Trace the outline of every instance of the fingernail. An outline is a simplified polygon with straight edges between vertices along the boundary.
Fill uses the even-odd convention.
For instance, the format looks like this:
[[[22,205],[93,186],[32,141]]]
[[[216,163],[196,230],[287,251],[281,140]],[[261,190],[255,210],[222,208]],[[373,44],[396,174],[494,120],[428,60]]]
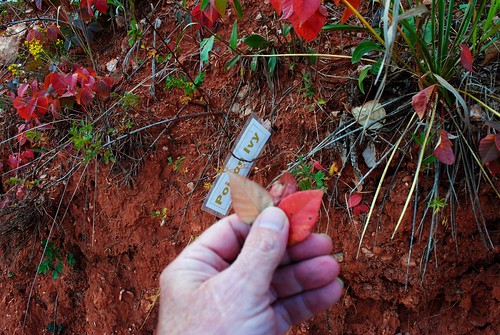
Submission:
[[[265,209],[260,215],[257,222],[258,226],[276,231],[282,231],[284,227],[286,217],[282,211],[276,208],[271,207]]]
[[[344,283],[338,276],[336,279],[341,286],[343,289],[344,287]]]

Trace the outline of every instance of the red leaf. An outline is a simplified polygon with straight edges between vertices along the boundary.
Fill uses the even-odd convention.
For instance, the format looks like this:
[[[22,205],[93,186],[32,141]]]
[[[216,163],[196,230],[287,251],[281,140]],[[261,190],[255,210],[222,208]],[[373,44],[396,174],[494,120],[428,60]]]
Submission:
[[[9,155],[8,159],[8,163],[10,168],[13,169],[17,168],[20,164],[20,158],[18,153],[13,154]]]
[[[500,159],[495,159],[497,160],[490,161],[485,163],[485,164],[489,169],[490,171],[493,175],[500,174]]]
[[[52,26],[47,27],[47,36],[48,40],[52,42],[56,42],[59,34],[60,34],[60,31],[58,27],[54,25],[50,25]]]
[[[320,161],[314,160],[313,163],[313,168],[320,171],[327,170],[318,162]]]
[[[495,143],[498,150],[500,151],[500,133],[497,133],[495,136]]]
[[[285,172],[277,181],[273,183],[269,192],[275,206],[280,203],[282,199],[293,193],[297,192],[297,183],[295,179],[291,173]]]
[[[191,14],[194,21],[200,23],[200,25],[205,27],[209,29],[213,28],[214,25],[219,16],[219,14],[213,5],[209,2],[205,10],[201,11],[201,2],[191,10]]]
[[[433,152],[434,156],[442,163],[449,165],[453,164],[455,161],[455,157],[452,148],[451,149],[452,144],[448,137],[448,133],[443,130],[439,130],[440,137],[437,145]]]
[[[264,209],[273,205],[273,201],[267,191],[260,185],[248,179],[229,171],[230,187],[230,192],[234,210],[240,220],[250,225],[255,219]]]
[[[473,72],[474,72],[473,67],[473,61],[472,54],[470,50],[467,45],[461,44],[460,45],[461,49],[461,53],[460,57],[462,66],[468,71]]]
[[[488,162],[494,161],[500,158],[500,151],[496,144],[499,135],[489,134],[480,141],[479,149],[479,153],[481,158],[482,163],[484,164]]]
[[[300,26],[304,23],[316,13],[321,4],[321,0],[293,0],[293,9],[294,13],[296,13],[298,21]]]
[[[91,88],[87,86],[86,86],[77,91],[75,98],[78,104],[85,105],[92,103],[93,99],[93,92]]]
[[[106,14],[107,12],[108,7],[107,0],[93,0],[95,8],[100,12],[103,14]]]
[[[438,84],[434,84],[422,90],[412,97],[412,105],[420,120],[422,120],[435,93]]]
[[[101,99],[106,99],[110,96],[111,92],[111,89],[113,85],[113,81],[110,77],[105,77],[95,82],[94,86],[93,84],[93,89]]]
[[[353,208],[353,214],[357,216],[358,215],[365,213],[369,211],[369,207],[365,204],[361,204]]]
[[[35,4],[37,9],[41,11],[42,9],[42,0],[35,0]]]
[[[341,23],[345,23],[350,16],[354,14],[354,13],[349,7],[347,8],[346,8],[343,14],[341,19]],[[347,0],[356,10],[359,8],[360,0]],[[338,6],[337,0],[336,3]]]
[[[354,195],[350,196],[347,202],[347,204],[348,208],[352,208],[357,206],[361,203],[362,199],[362,196],[358,194],[352,194]]]
[[[318,35],[325,23],[327,18],[327,12],[325,7],[322,4],[313,15],[305,22],[301,23],[298,17],[296,12],[294,11],[292,17],[291,15],[289,19],[294,29],[298,36],[303,37],[307,41],[312,41]]]
[[[318,220],[319,213],[319,209],[321,205],[323,194],[323,190],[308,190],[294,193],[283,199],[278,206],[281,209],[286,213],[290,223],[290,227],[288,245],[292,246],[304,240],[311,234],[311,230]]]
[[[282,8],[283,0],[270,0],[270,2],[272,6],[278,14],[281,14],[282,10]]]
[[[283,9],[283,13],[281,18],[282,20],[289,19],[294,13],[293,0],[284,0],[282,4]]]

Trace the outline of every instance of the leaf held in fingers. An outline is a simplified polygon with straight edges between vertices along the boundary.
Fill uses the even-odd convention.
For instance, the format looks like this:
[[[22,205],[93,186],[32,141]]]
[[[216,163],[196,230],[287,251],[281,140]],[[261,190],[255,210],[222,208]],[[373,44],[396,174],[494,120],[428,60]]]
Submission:
[[[296,192],[298,186],[296,181],[292,174],[286,171],[277,181],[273,183],[269,192],[275,206],[281,202],[281,200],[291,194]]]
[[[323,190],[308,190],[294,193],[288,196],[281,201],[278,207],[283,210],[289,219],[290,227],[289,233],[288,246],[292,246],[304,240],[311,234],[311,230],[318,220],[319,213],[319,209],[321,205],[323,194]]]
[[[260,185],[248,179],[229,171],[228,173],[230,178],[230,190],[233,203],[233,208],[239,219],[248,224],[251,224],[264,209],[273,205],[273,200],[267,191]]]
[[[426,113],[430,102],[432,99],[436,90],[437,86],[438,85],[434,84],[424,89],[416,94],[416,95],[412,97],[412,105],[420,120],[422,120]]]
[[[433,152],[434,156],[442,163],[447,165],[451,165],[455,162],[455,158],[452,147],[451,148],[452,144],[448,137],[448,133],[443,130],[439,130],[440,137],[437,145]]]

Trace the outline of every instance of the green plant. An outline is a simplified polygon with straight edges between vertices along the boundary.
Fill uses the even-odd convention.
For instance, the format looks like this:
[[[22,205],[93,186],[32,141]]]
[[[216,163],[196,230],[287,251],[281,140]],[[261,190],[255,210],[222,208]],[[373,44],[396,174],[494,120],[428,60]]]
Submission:
[[[165,90],[171,90],[176,88],[183,89],[185,96],[191,95],[195,92],[196,88],[201,87],[205,77],[205,72],[202,71],[196,76],[193,82],[189,81],[184,74],[181,73],[177,75],[169,75],[165,80]]]
[[[310,74],[303,70],[302,75],[303,87],[299,89],[299,92],[304,92],[304,95],[309,99],[313,99],[315,95],[315,92],[313,83],[310,77]]]
[[[64,266],[63,261],[64,259],[60,252],[60,249],[51,242],[47,243],[47,239],[42,239],[42,247],[45,251],[45,257],[43,261],[39,264],[38,269],[38,273],[43,274],[52,271],[52,279],[56,280],[62,272]],[[76,263],[76,261],[72,253],[68,253],[66,258],[67,260],[67,265],[71,267]]]
[[[306,162],[303,157],[298,157],[298,164],[295,168],[290,171],[297,181],[298,187],[302,190],[316,189],[320,189],[324,187],[324,183],[327,179],[326,175],[322,169],[316,169],[314,164]]]
[[[125,110],[130,109],[135,109],[139,106],[141,102],[141,98],[137,95],[129,92],[125,92],[120,101],[120,103]]]
[[[364,78],[370,73],[375,77],[374,82],[379,84],[376,99],[381,98],[386,82],[390,82],[394,70],[404,72],[415,83],[412,100],[412,106],[415,114],[405,118],[396,141],[388,147],[388,157],[361,235],[360,247],[377,201],[387,172],[398,150],[411,151],[411,146],[404,146],[404,138],[411,135],[418,145],[418,152],[415,162],[415,173],[404,205],[393,232],[393,237],[398,229],[413,197],[417,200],[419,176],[422,171],[434,175],[433,187],[428,194],[427,208],[433,208],[425,264],[430,254],[438,221],[436,213],[448,204],[454,209],[456,183],[462,179],[473,207],[480,236],[487,247],[493,247],[480,206],[478,191],[481,179],[486,180],[498,196],[499,192],[492,181],[490,175],[482,165],[477,152],[478,142],[471,124],[467,99],[479,102],[489,113],[488,118],[499,117],[499,113],[489,106],[484,95],[475,86],[468,86],[469,77],[475,73],[474,59],[490,45],[500,38],[500,21],[495,16],[500,6],[499,1],[476,0],[465,3],[441,0],[432,1],[428,8],[417,1],[407,1],[403,7],[399,0],[384,1],[383,34],[365,20],[358,12],[353,11],[376,41],[361,42],[353,52],[352,62],[358,62],[369,52],[381,52],[377,63],[363,70],[358,81],[361,91]],[[445,198],[439,198],[436,191],[447,183],[448,189]],[[452,227],[456,227],[456,223],[452,221]]]
[[[128,37],[129,35],[129,40],[128,42],[129,46],[132,46],[138,41],[142,38],[143,33],[140,27],[136,21],[135,19],[132,19],[130,23],[130,28],[127,32]]]
[[[446,200],[447,199],[443,198],[436,197],[429,202],[428,206],[433,209],[434,212],[437,213],[441,211],[447,204],[446,205]]]
[[[166,220],[168,217],[168,209],[164,207],[162,209],[151,212],[151,216],[154,217],[156,217],[160,219],[160,226],[164,226],[165,222],[166,224]]]
[[[182,156],[174,160],[172,157],[168,157],[168,165],[171,166],[174,172],[183,172],[181,171],[182,169],[183,163],[186,157]]]
[[[109,150],[105,150],[99,137],[94,135],[93,129],[93,125],[90,123],[86,123],[82,120],[79,125],[75,124],[70,128],[69,132],[71,141],[75,149],[83,153],[83,158],[85,162],[89,162],[91,160],[96,159],[99,154],[102,154],[103,159],[106,164],[116,161],[111,151]]]

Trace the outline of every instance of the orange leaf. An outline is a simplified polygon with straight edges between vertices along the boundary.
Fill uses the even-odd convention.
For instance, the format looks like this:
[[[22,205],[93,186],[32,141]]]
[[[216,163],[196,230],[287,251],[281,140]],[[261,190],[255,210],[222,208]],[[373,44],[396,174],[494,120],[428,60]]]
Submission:
[[[350,16],[354,14],[354,12],[348,7],[347,7],[344,12],[341,19],[341,23],[345,23]],[[347,0],[356,10],[359,8],[360,0]]]
[[[311,230],[318,220],[320,206],[322,201],[323,191],[321,190],[308,190],[294,193],[288,196],[281,201],[278,207],[284,211],[288,218],[290,223],[290,227],[288,245],[292,246],[304,240],[311,234]]]
[[[436,83],[422,90],[412,97],[412,105],[420,120],[422,120],[428,108],[429,104],[433,97],[437,87]]]
[[[452,148],[451,149],[452,144],[448,137],[448,133],[443,130],[439,130],[440,137],[437,145],[433,152],[434,156],[442,163],[449,165],[453,164],[455,161],[455,157]]]
[[[264,209],[273,205],[273,200],[267,191],[260,185],[248,179],[229,171],[230,185],[230,191],[233,204],[233,208],[240,220],[250,225]]]
[[[273,183],[269,192],[275,206],[280,203],[282,199],[293,193],[297,192],[297,183],[295,179],[291,173],[285,172],[277,181]]]

